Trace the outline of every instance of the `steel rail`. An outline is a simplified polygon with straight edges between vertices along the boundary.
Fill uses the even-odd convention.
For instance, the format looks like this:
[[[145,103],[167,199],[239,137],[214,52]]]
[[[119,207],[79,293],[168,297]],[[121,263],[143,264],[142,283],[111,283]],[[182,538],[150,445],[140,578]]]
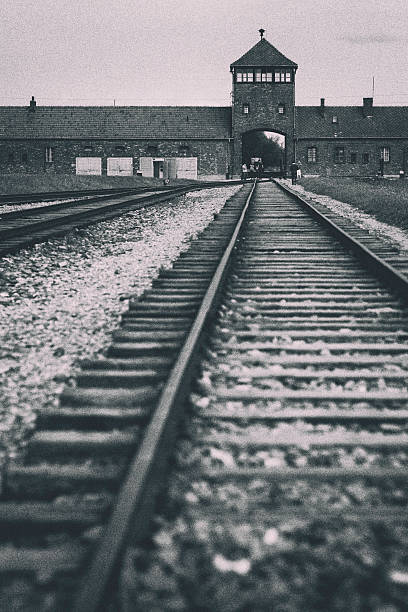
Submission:
[[[167,200],[172,197],[177,197],[192,191],[201,190],[214,187],[212,183],[199,183],[201,184],[186,185],[157,190],[157,192],[144,196],[139,193],[134,194],[134,200],[132,200],[133,194],[123,194],[116,197],[112,195],[107,196],[108,201],[89,209],[87,205],[92,205],[93,199],[80,202],[63,203],[51,206],[40,207],[26,211],[4,214],[3,219],[4,223],[11,222],[10,226],[1,226],[1,214],[0,218],[0,239],[7,244],[0,246],[0,256],[7,255],[22,248],[65,233],[76,226],[81,227],[104,220],[106,216],[110,218],[145,206],[158,203]],[[27,224],[15,225],[19,218],[23,219],[28,216]],[[38,220],[34,218],[49,215],[50,219]],[[79,210],[79,206],[85,206],[86,210]],[[119,201],[108,203],[112,199],[119,199]],[[65,209],[67,214],[62,214]],[[125,198],[121,202],[120,198]]]
[[[244,205],[243,209],[227,247],[217,267],[191,328],[159,398],[157,405],[138,451],[130,466],[127,476],[121,488],[113,513],[76,598],[73,608],[73,612],[96,612],[103,609],[103,603],[109,587],[114,580],[121,552],[130,533],[132,542],[138,542],[145,536],[150,523],[155,498],[165,470],[167,460],[173,447],[177,426],[183,411],[184,404],[197,360],[201,341],[205,328],[216,308],[231,261],[231,256],[248,210],[256,185],[256,180]]]
[[[363,261],[369,269],[387,285],[398,292],[405,301],[408,301],[408,278],[399,272],[393,267],[375,254],[357,239],[352,237],[344,230],[327,216],[316,208],[300,195],[284,185],[275,180],[275,184],[283,191],[298,201],[302,206],[306,210],[323,225],[337,238],[357,255],[360,261]]]
[[[4,194],[0,194],[0,204],[9,203],[21,204],[45,200],[72,198],[88,196],[111,196],[117,194],[127,194],[135,192],[140,193],[147,191],[164,191],[170,188],[174,188],[174,185],[153,185],[144,187],[120,187],[101,189],[68,190],[58,191],[35,192]],[[240,180],[232,180],[227,181],[202,181],[207,186],[212,185],[216,186],[220,185],[241,184]],[[191,186],[198,185],[196,180]],[[188,186],[189,182],[180,186]]]

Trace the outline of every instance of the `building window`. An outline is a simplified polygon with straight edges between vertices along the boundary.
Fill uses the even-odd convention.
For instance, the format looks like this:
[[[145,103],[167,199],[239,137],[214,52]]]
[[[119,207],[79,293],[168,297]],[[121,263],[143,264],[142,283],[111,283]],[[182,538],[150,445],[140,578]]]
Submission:
[[[381,160],[385,161],[384,162],[384,163],[388,163],[390,160],[390,148],[388,147],[382,147],[380,153]]]
[[[338,119],[337,115],[333,115],[332,118],[332,123],[336,124],[338,123]]]
[[[278,106],[278,114],[285,114],[285,105],[283,103],[279,103]]]
[[[370,153],[366,152],[365,151],[362,155],[362,163],[364,164],[368,164],[370,160]]]
[[[158,147],[155,145],[149,145],[147,148],[147,156],[151,157],[156,156],[157,156],[158,152]]]
[[[14,154],[11,150],[8,154],[8,163],[14,163]]]
[[[275,70],[274,75],[274,81],[278,83],[290,83],[292,79],[291,71],[289,70]]]
[[[21,159],[22,163],[27,163],[28,161],[28,155],[27,151],[22,151],[21,155]]]
[[[336,147],[335,152],[334,159],[335,163],[344,163],[345,159],[345,151],[343,147]]]
[[[54,156],[54,151],[52,147],[48,146],[46,147],[45,148],[45,161],[46,163],[50,163],[53,162]]]
[[[188,156],[190,153],[190,149],[188,145],[180,145],[178,149],[178,152],[180,156]]]
[[[272,82],[273,78],[272,77],[272,71],[270,68],[266,68],[262,69],[261,68],[257,68],[256,70],[255,68],[255,81],[258,82]]]
[[[124,153],[125,151],[125,146],[121,145],[117,145],[115,148],[115,152],[118,153]]]
[[[357,163],[357,153],[355,152],[350,152],[350,163]]]
[[[307,161],[310,163],[316,163],[317,161],[317,148],[316,146],[312,146],[307,149]]]
[[[244,103],[243,106],[242,110],[244,115],[248,115],[249,113],[250,108],[248,103]]]
[[[236,74],[236,82],[253,82],[254,78],[254,73],[252,69],[237,69]]]

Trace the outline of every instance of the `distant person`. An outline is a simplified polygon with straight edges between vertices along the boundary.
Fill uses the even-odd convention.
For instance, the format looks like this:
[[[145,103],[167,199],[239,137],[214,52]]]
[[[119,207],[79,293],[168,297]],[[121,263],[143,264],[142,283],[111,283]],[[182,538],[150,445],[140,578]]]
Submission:
[[[297,179],[299,179],[300,180],[302,175],[302,171],[301,167],[302,165],[300,161],[298,159],[297,163],[298,167],[297,174]]]
[[[246,182],[248,174],[248,169],[246,164],[244,162],[241,167],[241,180],[244,182]]]
[[[253,163],[251,163],[249,169],[249,175],[252,179],[255,175],[255,168]]]
[[[297,162],[293,161],[290,167],[291,169],[291,175],[292,185],[295,185],[297,181],[297,177],[298,177],[297,173],[299,169]]]

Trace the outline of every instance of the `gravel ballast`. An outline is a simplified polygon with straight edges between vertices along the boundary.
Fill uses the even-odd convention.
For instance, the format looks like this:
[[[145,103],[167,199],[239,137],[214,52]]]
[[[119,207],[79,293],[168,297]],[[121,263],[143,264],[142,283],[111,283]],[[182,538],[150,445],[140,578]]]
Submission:
[[[339,201],[328,196],[306,191],[302,185],[292,185],[290,179],[282,179],[280,182],[294,191],[298,192],[300,196],[323,205],[335,213],[351,221],[361,228],[375,235],[379,238],[391,244],[402,252],[408,251],[408,233],[397,227],[380,221],[371,215],[361,211],[354,206],[344,202]]]
[[[117,327],[120,314],[127,309],[127,298],[130,294],[139,295],[149,287],[161,268],[169,266],[179,253],[188,248],[189,241],[202,231],[224,204],[240,187],[233,186],[213,189],[180,197],[167,204],[161,204],[125,214],[113,220],[96,224],[70,233],[62,238],[49,241],[0,260],[0,395],[2,439],[0,448],[1,460],[14,455],[35,421],[35,413],[43,407],[57,404],[58,396],[64,385],[78,370],[79,360],[101,356],[110,343],[110,334]]]

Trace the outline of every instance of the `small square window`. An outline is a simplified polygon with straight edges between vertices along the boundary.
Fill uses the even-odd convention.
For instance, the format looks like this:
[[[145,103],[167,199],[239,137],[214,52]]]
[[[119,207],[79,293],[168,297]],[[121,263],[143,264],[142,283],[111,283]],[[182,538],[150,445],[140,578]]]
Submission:
[[[243,114],[247,115],[249,114],[249,110],[250,110],[249,104],[245,103],[243,105]]]
[[[388,147],[382,147],[381,150],[381,160],[382,160],[386,163],[388,163],[390,160],[390,148]]]
[[[54,158],[54,151],[52,147],[48,146],[46,146],[45,149],[45,162],[48,163],[52,163]]]
[[[335,163],[344,163],[345,159],[345,151],[343,147],[338,147],[335,149],[335,153],[334,158]]]
[[[317,147],[313,146],[314,147],[309,147],[307,150],[307,159],[308,163],[316,163],[317,161]]]
[[[281,103],[278,106],[278,113],[281,114],[285,114],[285,105]]]
[[[338,121],[338,117],[335,115],[333,115],[332,118],[332,123],[336,123],[337,125]]]
[[[291,82],[291,73],[290,71],[286,71],[285,76],[285,81],[287,82]]]

